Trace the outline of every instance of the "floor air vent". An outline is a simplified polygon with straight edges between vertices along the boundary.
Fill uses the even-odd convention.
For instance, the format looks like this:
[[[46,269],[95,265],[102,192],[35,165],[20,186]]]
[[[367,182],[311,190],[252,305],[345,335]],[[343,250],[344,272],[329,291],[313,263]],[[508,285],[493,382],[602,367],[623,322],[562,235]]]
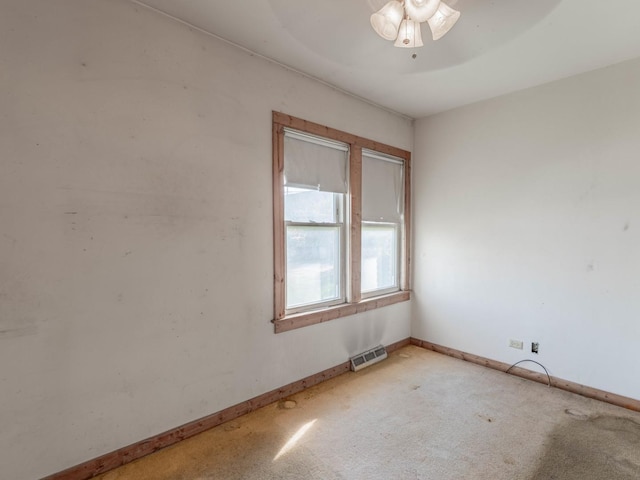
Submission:
[[[387,358],[387,354],[386,350],[384,346],[381,345],[354,356],[350,358],[352,371],[357,371],[362,369]]]

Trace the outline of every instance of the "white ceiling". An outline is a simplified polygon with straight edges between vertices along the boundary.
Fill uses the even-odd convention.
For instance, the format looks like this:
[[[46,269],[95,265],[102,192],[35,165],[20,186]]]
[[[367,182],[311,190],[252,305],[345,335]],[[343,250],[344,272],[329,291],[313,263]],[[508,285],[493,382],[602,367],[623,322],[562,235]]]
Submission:
[[[461,11],[461,18],[451,31],[437,42],[432,41],[427,24],[422,27],[425,46],[418,49],[397,48],[376,35],[369,23],[369,16],[384,4],[386,0],[133,0],[154,8],[247,49],[389,109],[417,118],[514,91],[537,85],[640,56],[640,0],[447,0],[448,4]]]

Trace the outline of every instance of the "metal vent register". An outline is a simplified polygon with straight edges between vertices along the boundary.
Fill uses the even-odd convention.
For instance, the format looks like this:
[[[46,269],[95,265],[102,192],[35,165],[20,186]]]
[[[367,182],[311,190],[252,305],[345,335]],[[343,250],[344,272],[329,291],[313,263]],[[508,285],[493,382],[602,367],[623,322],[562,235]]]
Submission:
[[[376,363],[387,358],[387,354],[386,350],[384,346],[381,345],[374,348],[361,353],[354,356],[350,358],[351,366],[351,371],[357,371],[364,368]]]

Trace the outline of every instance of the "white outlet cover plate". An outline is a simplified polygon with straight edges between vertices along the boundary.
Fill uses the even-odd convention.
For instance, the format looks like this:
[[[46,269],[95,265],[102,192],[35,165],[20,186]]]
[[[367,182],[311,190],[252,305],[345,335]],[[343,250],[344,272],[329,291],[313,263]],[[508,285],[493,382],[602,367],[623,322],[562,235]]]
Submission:
[[[510,339],[508,344],[509,346],[509,347],[518,349],[522,350],[523,348],[523,341],[516,340]]]

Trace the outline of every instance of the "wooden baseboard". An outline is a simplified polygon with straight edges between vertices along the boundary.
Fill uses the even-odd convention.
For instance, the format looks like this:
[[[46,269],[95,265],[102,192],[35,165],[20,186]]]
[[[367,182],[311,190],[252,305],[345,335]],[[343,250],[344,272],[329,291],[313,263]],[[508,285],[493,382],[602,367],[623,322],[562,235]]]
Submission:
[[[224,423],[277,401],[281,400],[306,389],[349,371],[351,362],[347,361],[336,366],[261,395],[223,410],[152,437],[122,448],[62,471],[43,478],[42,480],[86,480],[121,466],[203,432]],[[386,346],[388,354],[410,344],[410,338]]]
[[[633,399],[576,383],[551,376],[548,378],[545,373],[540,373],[518,367],[514,367],[509,370],[510,365],[505,363],[435,344],[411,337],[411,344],[442,354],[490,368],[504,372],[508,370],[510,374],[541,383],[546,384],[550,383],[551,386],[557,388],[586,397],[598,400],[635,411],[640,411],[640,400]]]

